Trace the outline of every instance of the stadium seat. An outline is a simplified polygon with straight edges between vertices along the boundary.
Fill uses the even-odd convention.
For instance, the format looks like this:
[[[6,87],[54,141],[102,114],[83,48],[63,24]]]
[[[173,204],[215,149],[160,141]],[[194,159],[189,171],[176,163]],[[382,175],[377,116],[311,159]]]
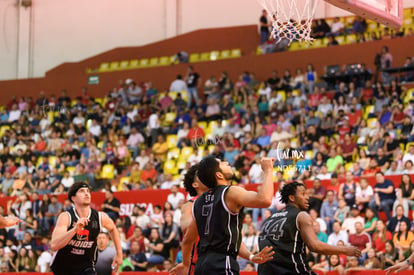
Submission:
[[[347,162],[349,163],[346,163],[344,167],[346,172],[350,171],[351,167],[352,169],[353,163],[351,162]]]
[[[174,112],[169,112],[165,114],[165,122],[167,125],[171,125],[174,121],[176,117],[176,113]]]
[[[124,60],[120,62],[119,68],[120,70],[124,70],[128,69],[129,65],[129,61],[128,60]]]
[[[189,159],[187,158],[192,155],[194,152],[193,148],[189,146],[185,146],[187,147],[183,147],[181,151],[179,159],[181,160],[185,159]]]
[[[48,160],[49,166],[54,168],[56,165],[56,158],[58,157],[54,156],[49,156]]]
[[[155,57],[151,58],[149,62],[149,66],[157,66],[159,63],[159,59],[158,57]]]
[[[191,55],[190,53],[189,62],[191,63],[195,62],[199,62],[200,61],[200,57],[199,53],[192,53]]]
[[[356,34],[350,34],[346,36],[346,43],[349,44],[355,43],[357,42],[357,38]]]
[[[313,150],[309,150],[305,151],[305,158],[308,159],[313,159],[314,155],[314,154]]]
[[[166,160],[163,167],[164,173],[168,174],[177,175],[178,173],[178,168],[177,168],[175,160]]]
[[[107,62],[103,62],[105,63],[101,63],[99,68],[99,72],[105,72],[109,71],[109,63]]]
[[[367,119],[367,127],[374,129],[377,127],[378,120],[376,119],[378,118],[371,118]]]
[[[231,57],[234,58],[240,58],[242,55],[241,49],[237,48],[238,49],[232,49],[231,53]]]
[[[180,155],[180,149],[176,147],[174,148],[169,149],[167,155],[167,159],[171,160],[172,159],[178,159],[178,158]]]
[[[48,113],[47,111],[48,119],[52,124],[54,121],[54,112],[53,111],[49,111]]]
[[[291,43],[288,49],[290,51],[292,51],[301,50],[302,48],[299,42],[295,41]]]
[[[76,169],[75,167],[71,166],[67,167],[66,166],[66,171],[68,171],[69,172],[71,176],[74,176]]]
[[[231,56],[230,50],[222,50],[220,54],[220,59],[226,59],[231,57],[230,54]]]
[[[209,152],[209,153],[213,153],[214,150],[216,145],[212,144],[207,147]]]
[[[129,64],[129,68],[132,69],[139,68],[139,60],[137,59],[132,59],[134,60],[130,60]]]
[[[206,130],[207,126],[207,122],[203,121],[199,121],[198,120],[197,125],[203,129],[204,130]]]
[[[406,145],[405,149],[406,153],[410,147],[410,146],[414,146],[414,142],[408,142]]]
[[[337,36],[336,39],[339,45],[345,44],[345,38],[342,34],[341,36]]]
[[[142,67],[147,67],[149,66],[149,62],[148,58],[144,58],[139,61],[139,66]]]
[[[199,61],[209,61],[210,59],[210,52],[205,52],[201,53]]]
[[[107,179],[114,179],[115,175],[115,169],[113,165],[111,164],[105,164],[102,168],[100,176],[100,178]]]
[[[185,169],[187,161],[185,160],[179,160],[176,165],[178,170],[182,170]]]
[[[168,145],[168,148],[175,148],[177,146],[178,140],[177,135],[170,134],[172,135],[167,135],[167,137],[166,141]]]
[[[171,58],[167,56],[163,56],[159,58],[159,65],[163,66],[168,65],[170,65],[171,64],[170,59]]]
[[[97,144],[97,148],[101,150],[103,149],[104,145],[104,141],[99,141]]]
[[[299,146],[299,138],[295,137],[294,139],[293,137],[290,141],[290,146],[293,148],[298,148]]]
[[[220,58],[220,54],[219,51],[211,51],[210,54],[210,60],[214,61],[219,59]]]
[[[368,119],[368,116],[369,114],[374,112],[374,107],[375,109],[374,105],[368,105],[364,107],[363,110],[363,119]]]
[[[188,93],[185,89],[184,91],[180,91],[181,97],[185,102],[188,102],[189,98],[188,97]]]
[[[277,90],[277,95],[280,95],[282,98],[284,104],[286,101],[286,92],[283,90],[279,90],[278,92]]]
[[[115,62],[111,62],[110,65],[109,71],[115,71],[119,69],[119,62],[117,61],[113,61]]]
[[[1,126],[0,131],[0,137],[3,137],[6,131],[9,130],[10,130],[10,126],[6,125],[2,125],[4,126]]]

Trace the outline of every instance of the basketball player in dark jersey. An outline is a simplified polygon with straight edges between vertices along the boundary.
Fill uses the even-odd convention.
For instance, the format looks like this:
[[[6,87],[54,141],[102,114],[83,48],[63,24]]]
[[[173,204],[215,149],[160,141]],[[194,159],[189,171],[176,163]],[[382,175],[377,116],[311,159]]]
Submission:
[[[111,236],[117,252],[112,264],[114,269],[117,271],[123,260],[119,233],[117,231],[115,225],[112,220],[107,214],[95,210],[90,207],[91,197],[88,184],[83,182],[73,184],[68,192],[68,199],[73,203],[73,207],[59,215],[55,228],[52,234],[51,244],[51,248],[54,252],[51,264],[51,268],[54,274],[59,275],[96,275],[95,266],[97,258],[97,236],[103,228],[106,228]]]
[[[274,259],[263,264],[259,265],[258,275],[271,275],[276,274],[280,275],[303,274],[314,274],[305,261],[306,256],[305,245],[312,251],[325,255],[342,254],[359,257],[361,255],[361,251],[355,247],[349,246],[332,246],[318,240],[313,228],[313,221],[309,214],[305,212],[309,206],[309,197],[306,193],[306,188],[303,183],[293,182],[285,185],[281,191],[281,202],[286,204],[285,208],[279,210],[262,223],[259,239],[259,248],[272,246],[275,252]]]
[[[244,207],[266,208],[270,206],[274,192],[273,183],[273,160],[265,157],[261,162],[264,173],[263,188],[258,193],[236,186],[230,186],[233,176],[233,170],[227,163],[210,156],[203,159],[199,164],[198,177],[203,184],[210,188],[208,192],[203,193],[195,202],[193,206],[193,219],[184,237],[182,248],[183,256],[183,263],[177,266],[172,272],[178,274],[187,274],[190,264],[190,256],[192,247],[199,235],[199,242],[197,248],[198,258],[194,274],[203,275],[239,274],[239,267],[236,259],[237,255],[256,263],[262,263],[272,258],[273,252],[270,247],[264,249],[256,255],[251,254],[249,250],[241,243],[242,212]]]
[[[202,194],[207,191],[208,191],[208,187],[201,183],[197,176],[198,164],[194,164],[196,165],[191,166],[185,175],[183,183],[186,191],[193,197],[190,200],[183,204],[181,209],[182,213],[180,221],[180,225],[184,235],[185,235],[188,228],[192,221],[192,209],[194,201]],[[196,248],[198,241],[198,239],[192,248],[191,255],[191,264],[189,268],[188,274],[193,275],[194,273],[195,265],[197,261],[198,257],[197,253]]]

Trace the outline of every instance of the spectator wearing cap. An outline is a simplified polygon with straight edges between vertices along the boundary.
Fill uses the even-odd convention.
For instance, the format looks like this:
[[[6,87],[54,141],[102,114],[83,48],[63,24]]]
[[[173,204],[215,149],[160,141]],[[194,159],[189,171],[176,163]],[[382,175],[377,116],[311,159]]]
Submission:
[[[376,176],[376,183],[374,187],[374,197],[369,203],[369,207],[377,213],[378,209],[380,209],[384,211],[388,220],[392,219],[391,218],[391,212],[395,199],[396,199],[394,186],[392,182],[384,177],[384,174],[381,172],[377,172],[375,176]]]
[[[103,212],[105,212],[114,222],[119,217],[120,207],[120,201],[116,198],[114,196],[112,190],[108,189],[105,191],[105,195],[106,199],[102,205],[101,208]]]
[[[362,216],[360,215],[360,211],[358,206],[357,204],[353,204],[351,208],[350,215],[344,219],[344,221],[341,228],[350,234],[355,234],[356,230],[355,229],[355,224],[358,222],[362,224],[363,227],[364,223],[364,220]]]

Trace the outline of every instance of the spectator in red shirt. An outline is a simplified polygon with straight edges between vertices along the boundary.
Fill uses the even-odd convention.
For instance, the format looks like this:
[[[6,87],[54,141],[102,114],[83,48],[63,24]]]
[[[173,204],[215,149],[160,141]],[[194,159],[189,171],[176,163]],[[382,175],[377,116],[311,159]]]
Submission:
[[[395,106],[392,111],[392,115],[391,120],[397,127],[402,125],[403,122],[406,116],[406,115],[403,111],[401,107],[402,106]]]
[[[349,236],[349,244],[356,247],[361,251],[362,255],[362,256],[359,260],[361,263],[367,257],[366,252],[372,247],[371,238],[368,233],[364,232],[363,230],[364,230],[363,226],[361,222],[356,222],[355,225],[355,229],[356,233]]]
[[[196,117],[192,119],[191,127],[187,135],[187,139],[190,140],[192,146],[195,147],[196,147],[197,143],[200,144],[200,139],[202,139],[204,143],[204,140],[205,134],[203,129],[202,128],[198,126]]]
[[[148,162],[145,167],[141,174],[141,182],[145,182],[148,179],[152,179],[150,180],[154,181],[156,177],[156,171],[151,162]]]
[[[353,161],[352,160],[352,156],[355,154],[357,154],[357,147],[355,143],[351,138],[350,134],[348,132],[346,135],[345,133],[344,141],[341,146],[342,150],[342,154],[344,161],[349,162]]]
[[[392,236],[391,232],[387,230],[383,221],[382,220],[378,220],[376,226],[376,230],[374,234],[372,239],[373,241],[373,249],[374,247],[377,253],[377,256],[383,255],[385,252],[385,244],[388,240],[392,240]]]

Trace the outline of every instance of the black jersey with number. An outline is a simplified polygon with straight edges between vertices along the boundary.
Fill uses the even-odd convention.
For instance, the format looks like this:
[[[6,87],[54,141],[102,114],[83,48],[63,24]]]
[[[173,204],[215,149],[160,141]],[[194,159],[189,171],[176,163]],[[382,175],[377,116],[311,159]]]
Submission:
[[[225,203],[224,196],[230,186],[222,186],[220,185],[206,192],[195,201],[193,207],[193,214],[196,221],[200,239],[198,245],[197,250],[199,257],[209,252],[221,253],[235,257],[238,255],[241,242],[242,218],[242,208],[237,214],[230,211]]]
[[[259,270],[258,274],[313,274],[305,261],[306,254],[305,245],[301,237],[300,231],[297,226],[297,217],[301,210],[289,204],[287,207],[278,211],[264,221],[261,227],[259,238],[259,246],[260,250],[267,246],[273,247],[274,255],[272,260],[264,264],[259,266]],[[286,271],[286,273],[281,271],[282,270]]]
[[[97,237],[101,230],[101,219],[98,211],[91,209],[88,217],[89,223],[85,226],[83,230],[78,231],[72,238],[67,245],[56,252],[53,256],[51,264],[51,268],[54,274],[81,274],[83,271],[94,267],[97,259]],[[70,216],[68,230],[72,229],[80,217],[73,206],[72,208],[65,212]]]

